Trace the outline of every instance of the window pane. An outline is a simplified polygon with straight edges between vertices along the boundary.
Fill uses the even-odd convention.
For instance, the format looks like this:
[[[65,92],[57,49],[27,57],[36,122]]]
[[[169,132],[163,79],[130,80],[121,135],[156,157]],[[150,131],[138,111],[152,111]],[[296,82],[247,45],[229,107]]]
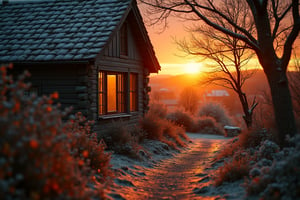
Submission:
[[[136,111],[138,110],[137,95],[137,74],[131,73],[130,76],[130,111]]]
[[[108,114],[125,112],[126,110],[126,98],[125,100],[126,94],[125,75],[124,73],[104,72],[99,72],[98,75],[98,109],[99,115],[103,115]]]
[[[117,80],[116,75],[107,75],[107,111],[110,112],[116,112],[117,110],[117,95],[116,97],[117,91]]]
[[[124,74],[119,74],[117,75],[118,79],[118,86],[117,90],[118,98],[118,112],[125,112],[125,95],[124,78]]]
[[[105,105],[105,101],[106,99],[104,98],[105,92],[105,73],[103,72],[99,72],[98,75],[98,94],[99,92],[98,99],[98,111],[100,115],[106,114],[104,113],[106,112]]]

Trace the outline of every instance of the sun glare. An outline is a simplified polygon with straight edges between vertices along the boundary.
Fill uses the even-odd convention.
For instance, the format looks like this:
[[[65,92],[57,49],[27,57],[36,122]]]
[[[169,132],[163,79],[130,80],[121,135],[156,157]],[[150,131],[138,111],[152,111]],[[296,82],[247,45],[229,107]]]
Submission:
[[[201,72],[201,67],[202,67],[201,63],[191,62],[189,63],[188,63],[184,65],[185,71],[186,73],[191,74],[197,74]]]

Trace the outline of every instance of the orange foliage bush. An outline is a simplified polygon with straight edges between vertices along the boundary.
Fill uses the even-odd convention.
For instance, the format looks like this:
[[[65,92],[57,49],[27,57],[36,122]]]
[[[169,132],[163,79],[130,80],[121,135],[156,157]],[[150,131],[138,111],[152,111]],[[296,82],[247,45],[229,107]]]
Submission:
[[[63,133],[71,133],[71,152],[74,157],[79,158],[87,163],[89,167],[97,173],[97,180],[103,183],[108,184],[113,176],[112,172],[110,168],[110,154],[104,152],[106,145],[103,140],[98,141],[96,133],[91,133],[91,127],[94,122],[92,121],[87,121],[85,117],[80,112],[75,114],[75,116],[64,124]]]
[[[184,140],[187,140],[188,138],[185,133],[184,129],[180,126],[176,125],[170,121],[164,118],[160,118],[155,112],[151,112],[151,107],[150,110],[140,121],[140,125],[142,130],[146,133],[145,135],[148,139],[159,140],[163,142],[176,149],[178,145],[179,146],[185,146],[185,144]]]
[[[188,138],[183,128],[175,125],[171,122],[166,120],[164,122],[164,128],[163,132],[164,136],[168,138],[169,139],[173,140],[176,144],[175,146],[175,143],[173,147],[176,148],[176,146],[185,147],[186,145],[184,141],[182,140],[188,140]]]
[[[157,140],[161,140],[163,137],[163,123],[162,119],[158,117],[154,114],[149,112],[149,113],[146,114],[140,121],[141,128],[147,133],[147,138],[150,139]]]
[[[249,170],[250,170],[249,159],[245,157],[241,157],[243,158],[233,159],[230,161],[224,163],[224,166],[219,167],[219,168],[216,175],[213,177],[214,181],[214,183],[216,186],[220,186],[223,182],[233,182],[242,178],[246,176],[248,176]]]
[[[11,77],[7,75],[7,67],[1,65],[0,70],[0,125],[1,129],[0,136],[0,180],[1,184],[0,191],[0,199],[90,199],[94,197],[104,196],[104,191],[110,172],[108,163],[111,155],[104,153],[104,145],[96,140],[95,135],[90,132],[90,126],[91,122],[86,122],[82,115],[78,114],[66,123],[61,120],[69,111],[67,110],[63,112],[59,110],[59,105],[53,105],[53,100],[59,97],[56,92],[49,97],[24,96],[30,85],[23,82],[28,73],[22,74],[15,83]]]

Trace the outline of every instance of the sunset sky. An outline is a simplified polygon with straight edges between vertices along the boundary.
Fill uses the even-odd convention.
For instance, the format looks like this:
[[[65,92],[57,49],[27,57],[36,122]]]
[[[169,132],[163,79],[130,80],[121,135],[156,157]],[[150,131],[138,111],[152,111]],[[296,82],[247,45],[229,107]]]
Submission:
[[[184,53],[178,49],[178,47],[174,39],[175,38],[178,40],[187,39],[189,38],[189,34],[186,29],[190,24],[179,19],[174,17],[169,17],[168,22],[168,27],[162,31],[161,27],[157,25],[153,26],[149,26],[147,22],[148,17],[145,9],[145,5],[138,4],[146,26],[149,35],[157,57],[159,62],[161,66],[161,71],[157,74],[162,75],[173,75],[184,74],[188,73],[191,74],[200,73],[205,71],[205,66],[207,61],[200,61],[204,59],[200,58],[198,59],[194,57],[184,55]],[[261,68],[255,55],[252,60],[248,63],[250,67]],[[300,45],[300,40],[296,41],[297,45],[296,46]],[[293,57],[291,60],[291,65],[294,65]],[[156,75],[155,73],[151,76]]]
[[[179,50],[177,45],[174,40],[174,38],[181,39],[188,36],[188,33],[184,29],[184,25],[179,22],[175,23],[170,23],[168,28],[162,32],[161,32],[160,28],[151,26],[147,26],[147,28],[150,38],[155,50],[156,55],[159,61],[162,68],[159,74],[171,74],[173,75],[185,73],[193,73],[198,72],[201,68],[202,63],[197,63],[197,61],[192,58],[188,56],[184,56],[184,53]]]
[[[147,22],[149,18],[148,17],[144,5],[139,4],[139,7],[144,20],[151,41],[155,51],[156,55],[161,66],[161,70],[158,74],[161,75],[167,75],[190,74],[198,74],[205,71],[205,66],[209,61],[211,65],[211,61],[204,60],[200,57],[196,58],[197,57],[188,56],[178,48],[178,46],[175,41],[175,39],[181,41],[179,40],[185,39],[189,40],[190,33],[186,29],[191,26],[191,22],[184,21],[180,19],[173,17],[169,17],[168,21],[168,25],[166,29],[162,30],[162,26],[157,25],[151,26]],[[255,67],[260,67],[256,59],[254,59],[248,63]],[[156,74],[152,74],[151,76],[155,76]]]
[[[189,36],[189,33],[185,29],[186,23],[184,23],[175,18],[170,18],[167,28],[163,32],[160,26],[149,26],[147,23],[147,18],[144,6],[139,4],[139,7],[144,19],[146,27],[156,54],[162,68],[159,74],[169,74],[174,75],[188,73],[198,73],[203,68],[203,64],[199,63],[194,59],[190,57],[184,56],[184,53],[180,51],[175,43],[174,37],[179,40]]]

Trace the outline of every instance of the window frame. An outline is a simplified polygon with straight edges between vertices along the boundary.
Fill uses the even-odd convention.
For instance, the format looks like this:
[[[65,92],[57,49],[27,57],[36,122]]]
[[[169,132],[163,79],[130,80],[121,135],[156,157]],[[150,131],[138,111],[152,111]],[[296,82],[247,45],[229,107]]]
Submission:
[[[121,72],[102,71],[98,71],[98,116],[112,115],[115,114],[122,113],[126,113],[126,90],[127,92],[126,85],[126,78],[125,73]],[[108,75],[115,75],[116,77],[116,111],[112,112],[109,112],[108,109]]]
[[[140,109],[137,108],[139,107],[138,104],[138,73],[130,73],[129,76],[129,108],[130,112],[136,112]],[[133,104],[134,102],[134,106]]]

